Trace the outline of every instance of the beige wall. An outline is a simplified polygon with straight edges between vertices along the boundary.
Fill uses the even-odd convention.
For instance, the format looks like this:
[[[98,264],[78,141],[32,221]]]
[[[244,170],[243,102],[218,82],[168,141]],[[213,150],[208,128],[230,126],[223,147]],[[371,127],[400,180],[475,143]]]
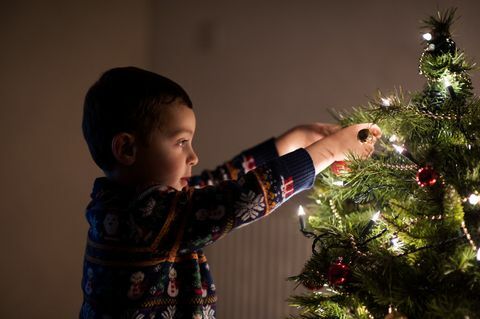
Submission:
[[[81,133],[81,119],[83,98],[86,90],[104,69],[115,66],[133,64],[149,68],[151,59],[150,1],[7,1],[0,10],[0,98],[0,133],[3,139],[0,164],[1,184],[0,210],[1,214],[0,239],[2,255],[0,266],[1,281],[7,288],[1,291],[0,318],[77,318],[81,297],[80,285],[82,260],[87,227],[83,212],[91,190],[92,178],[100,173],[92,162]]]
[[[277,1],[244,1],[227,4],[223,1],[144,1],[14,1],[0,3],[0,132],[3,139],[0,164],[1,190],[0,248],[4,252],[0,266],[1,283],[0,318],[76,318],[81,298],[80,284],[82,259],[87,227],[83,214],[93,179],[100,173],[91,160],[81,134],[80,127],[83,97],[87,88],[105,69],[120,65],[135,65],[148,68],[171,77],[181,83],[191,94],[198,120],[198,130],[195,144],[200,157],[199,168],[211,167],[239,151],[298,123],[330,120],[325,108],[344,108],[363,103],[379,88],[387,90],[400,85],[408,91],[420,88],[424,80],[416,74],[420,51],[418,21],[436,8],[453,4],[459,6],[462,19],[455,28],[457,42],[471,57],[480,56],[478,5],[476,1]],[[304,196],[281,208],[273,215],[249,227],[241,229],[207,249],[220,297],[219,318],[281,318],[291,311],[283,302],[293,289],[283,278],[298,273],[309,252],[309,242],[299,235],[295,209],[297,202],[309,202]],[[478,77],[474,77],[474,85],[479,88]]]

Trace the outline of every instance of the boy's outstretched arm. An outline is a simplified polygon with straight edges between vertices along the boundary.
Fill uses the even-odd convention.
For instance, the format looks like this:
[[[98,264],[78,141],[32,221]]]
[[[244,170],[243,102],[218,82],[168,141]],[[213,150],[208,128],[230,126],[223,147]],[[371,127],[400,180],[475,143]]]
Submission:
[[[218,166],[213,170],[203,170],[200,175],[192,177],[190,181],[190,186],[196,186],[217,185],[221,182],[227,180],[236,180],[241,176],[253,169],[264,164],[269,161],[301,148],[305,148],[318,141],[336,132],[340,129],[339,125],[320,123],[314,123],[310,124],[300,125],[294,127],[277,137],[266,140],[258,145],[247,150],[234,157],[230,161]]]
[[[251,148],[246,150],[235,156],[230,160],[218,166],[212,170],[204,170],[198,175],[192,177],[189,182],[189,186],[194,187],[200,187],[217,185],[223,181],[232,180],[236,180],[248,172],[278,157],[279,155],[275,143],[275,138],[271,138]]]
[[[336,124],[320,123],[315,123],[295,126],[276,138],[275,142],[278,153],[281,156],[291,152],[299,148],[305,148],[318,141],[336,132],[342,128]]]
[[[173,256],[194,251],[212,243],[231,231],[266,216],[293,195],[312,186],[314,179],[314,166],[310,157],[305,149],[300,149],[283,156],[279,157],[252,170],[235,180],[228,180],[215,185],[169,192],[153,188],[142,196],[134,209],[134,222],[143,233],[153,233],[157,243],[152,248],[157,247],[165,249],[164,253]]]

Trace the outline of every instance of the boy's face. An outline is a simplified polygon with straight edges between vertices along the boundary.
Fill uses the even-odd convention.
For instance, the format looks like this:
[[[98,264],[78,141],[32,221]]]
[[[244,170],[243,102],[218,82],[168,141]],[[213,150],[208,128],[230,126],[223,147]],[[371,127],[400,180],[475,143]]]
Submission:
[[[192,173],[192,167],[198,163],[198,158],[192,147],[192,141],[195,133],[196,121],[193,110],[184,104],[176,103],[165,107],[164,115],[160,130],[156,129],[152,134],[150,142],[148,146],[139,146],[136,153],[136,157],[134,165],[140,170],[140,173],[146,182],[153,182],[172,187],[178,190],[180,190],[188,184],[188,179]]]

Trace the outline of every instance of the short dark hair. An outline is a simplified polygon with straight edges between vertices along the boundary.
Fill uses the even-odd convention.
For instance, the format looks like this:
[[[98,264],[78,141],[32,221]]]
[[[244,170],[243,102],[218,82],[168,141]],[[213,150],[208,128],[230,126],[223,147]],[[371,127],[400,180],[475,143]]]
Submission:
[[[191,108],[192,103],[187,93],[180,85],[169,79],[158,74],[135,67],[121,67],[108,70],[94,83],[85,96],[82,125],[83,133],[93,159],[100,168],[105,171],[111,170],[116,161],[111,150],[112,137],[121,132],[135,133],[144,143],[148,144],[149,138],[154,128],[159,126],[163,106],[179,102]]]

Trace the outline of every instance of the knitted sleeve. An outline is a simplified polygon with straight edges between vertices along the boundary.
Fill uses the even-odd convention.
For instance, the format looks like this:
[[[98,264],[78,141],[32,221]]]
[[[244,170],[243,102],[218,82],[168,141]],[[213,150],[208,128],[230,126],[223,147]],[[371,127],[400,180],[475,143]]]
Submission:
[[[227,180],[236,180],[241,176],[253,169],[264,164],[269,161],[278,157],[278,153],[275,144],[275,138],[271,138],[251,148],[244,151],[223,164],[218,166],[213,170],[203,170],[200,175],[194,176],[190,179],[189,185],[195,187],[201,187],[209,185],[217,185],[221,182]]]
[[[186,253],[203,247],[210,244],[232,230],[257,220],[269,214],[293,195],[312,186],[314,181],[314,167],[311,158],[305,149],[299,149],[293,152],[270,161],[240,176],[238,180],[229,180],[219,183],[215,186],[207,186],[202,188],[168,192],[164,190],[152,188],[140,196],[136,208],[135,224],[145,233],[155,233],[154,245],[157,249],[169,254]]]

